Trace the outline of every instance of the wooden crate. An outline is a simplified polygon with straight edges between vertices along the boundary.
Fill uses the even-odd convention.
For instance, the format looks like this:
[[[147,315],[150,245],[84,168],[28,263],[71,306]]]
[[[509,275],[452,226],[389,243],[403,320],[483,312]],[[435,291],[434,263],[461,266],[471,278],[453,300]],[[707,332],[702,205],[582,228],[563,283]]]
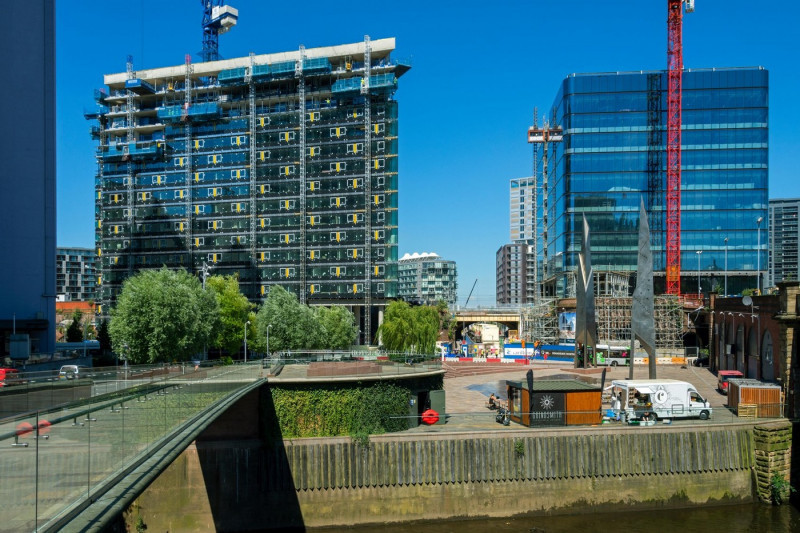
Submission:
[[[757,409],[753,417],[764,418],[777,418],[781,416],[782,408],[782,391],[779,385],[761,382],[751,379],[729,379],[728,406],[735,410],[741,418],[743,409],[746,413],[749,409],[743,406],[755,405]]]
[[[750,404],[738,403],[737,416],[741,418],[758,418],[758,404]]]

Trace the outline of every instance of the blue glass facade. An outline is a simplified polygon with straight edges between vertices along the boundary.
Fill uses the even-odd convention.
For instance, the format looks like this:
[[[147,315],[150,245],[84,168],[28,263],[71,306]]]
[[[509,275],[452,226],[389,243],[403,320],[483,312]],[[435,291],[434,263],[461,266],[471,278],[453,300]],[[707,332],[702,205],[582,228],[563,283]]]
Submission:
[[[585,214],[591,230],[592,263],[596,271],[636,271],[639,203],[643,200],[648,212],[652,234],[656,292],[664,292],[666,253],[666,146],[667,76],[665,71],[654,72],[582,74],[568,76],[562,83],[549,116],[564,129],[563,141],[552,145],[549,186],[548,258],[560,258],[550,266],[551,277],[545,290],[549,294],[566,295],[567,284],[561,272],[574,270],[579,258],[581,219]],[[684,71],[683,80],[681,211],[681,293],[697,293],[699,272],[701,290],[705,293],[723,285],[726,270],[731,295],[756,285],[756,271],[767,269],[768,145],[768,71],[761,67]]]

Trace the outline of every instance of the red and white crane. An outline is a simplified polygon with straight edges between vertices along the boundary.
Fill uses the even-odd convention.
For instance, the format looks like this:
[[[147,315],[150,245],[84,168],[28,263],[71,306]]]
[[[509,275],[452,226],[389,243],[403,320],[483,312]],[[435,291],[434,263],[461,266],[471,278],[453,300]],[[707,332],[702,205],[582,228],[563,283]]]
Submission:
[[[682,30],[683,8],[685,3],[687,13],[694,12],[694,0],[668,0],[668,50],[667,143],[666,150],[667,154],[666,227],[666,293],[680,295],[681,231],[681,137],[682,115],[682,77],[683,65],[682,42]]]

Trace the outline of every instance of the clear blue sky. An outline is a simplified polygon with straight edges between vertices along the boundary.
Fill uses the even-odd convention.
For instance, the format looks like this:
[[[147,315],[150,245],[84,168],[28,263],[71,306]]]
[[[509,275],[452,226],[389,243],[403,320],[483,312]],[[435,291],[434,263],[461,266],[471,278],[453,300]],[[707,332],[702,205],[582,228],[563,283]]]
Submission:
[[[459,304],[463,304],[476,278],[478,282],[470,303],[490,306],[495,303],[495,252],[509,240],[508,180],[531,174],[532,158],[525,134],[535,106],[548,110],[562,79],[570,73],[662,69],[666,66],[666,0],[593,0],[420,2],[416,0],[376,3],[307,0],[301,3],[231,0],[227,3],[239,9],[239,25],[219,39],[223,58],[265,53],[356,42],[368,34],[372,39],[396,37],[396,58],[412,58],[413,68],[400,81],[396,97],[400,104],[400,208],[399,253],[432,251],[459,264]],[[201,8],[199,0],[124,0],[117,2],[90,0],[57,0],[57,111],[58,245],[93,247],[95,149],[83,111],[92,107],[93,89],[102,87],[102,74],[123,72],[128,53],[139,70],[183,63],[187,52],[197,61],[201,45]],[[790,1],[759,3],[742,0],[697,0],[697,11],[684,18],[684,64],[688,68],[764,65],[770,72],[770,198],[799,197],[798,173],[800,57],[796,26],[800,18],[800,6]]]

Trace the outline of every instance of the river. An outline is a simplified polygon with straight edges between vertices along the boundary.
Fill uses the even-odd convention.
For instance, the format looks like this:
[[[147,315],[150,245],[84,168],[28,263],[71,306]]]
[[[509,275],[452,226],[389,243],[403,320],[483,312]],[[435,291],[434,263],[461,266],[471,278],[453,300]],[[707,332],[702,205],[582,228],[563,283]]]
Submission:
[[[769,506],[756,504],[695,508],[639,511],[613,511],[580,515],[506,518],[501,519],[427,522],[396,525],[380,525],[381,533],[483,533],[516,532],[534,533],[609,532],[629,533],[633,532],[690,533],[738,533],[753,532],[788,533],[800,531],[800,510],[791,505]],[[374,525],[369,527],[327,528],[319,531],[332,532],[373,531],[377,529]]]

